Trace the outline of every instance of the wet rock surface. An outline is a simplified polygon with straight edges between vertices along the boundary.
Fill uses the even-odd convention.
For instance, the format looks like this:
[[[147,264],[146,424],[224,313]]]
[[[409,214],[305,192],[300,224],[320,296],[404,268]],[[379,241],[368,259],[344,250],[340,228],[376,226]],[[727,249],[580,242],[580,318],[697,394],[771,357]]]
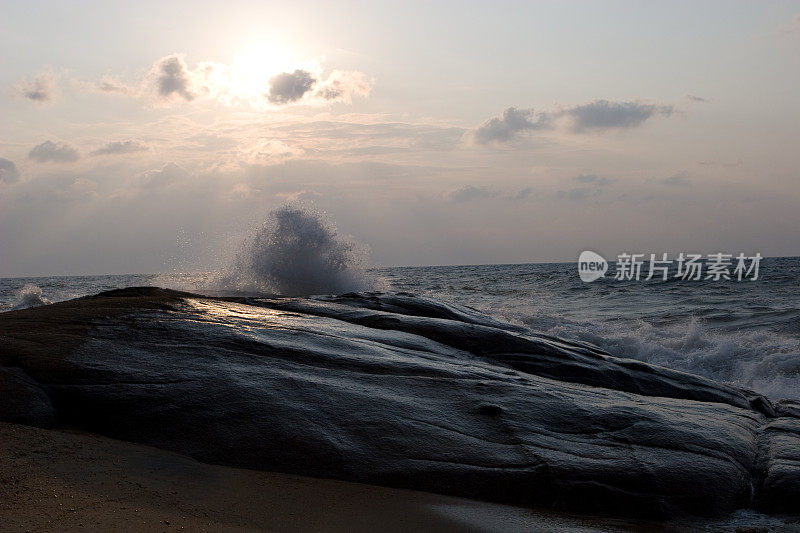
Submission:
[[[656,517],[721,514],[749,506],[775,513],[797,513],[800,490],[800,409],[792,402],[771,403],[759,395],[688,374],[612,356],[593,346],[545,336],[491,319],[471,310],[405,294],[363,293],[321,298],[213,298],[151,288],[132,288],[33,309],[0,314],[0,418],[43,426],[69,426],[183,453],[210,463],[416,489],[499,502],[614,514]]]

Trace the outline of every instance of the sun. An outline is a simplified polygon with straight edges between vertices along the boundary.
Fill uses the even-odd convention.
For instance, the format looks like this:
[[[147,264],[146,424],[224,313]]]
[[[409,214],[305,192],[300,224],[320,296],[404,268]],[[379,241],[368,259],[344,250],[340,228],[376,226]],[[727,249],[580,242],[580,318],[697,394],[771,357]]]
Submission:
[[[291,54],[286,48],[267,43],[253,43],[240,50],[234,57],[230,70],[230,92],[236,96],[249,99],[257,99],[264,95],[269,89],[269,80],[277,74],[291,70],[292,66]]]

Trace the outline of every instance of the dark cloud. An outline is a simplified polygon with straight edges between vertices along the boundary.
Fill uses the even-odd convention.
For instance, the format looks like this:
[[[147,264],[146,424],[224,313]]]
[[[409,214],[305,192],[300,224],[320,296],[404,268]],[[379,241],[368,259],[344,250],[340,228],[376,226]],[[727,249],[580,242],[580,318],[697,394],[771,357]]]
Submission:
[[[470,186],[466,186],[449,193],[449,198],[454,202],[466,202],[478,199],[487,198],[494,196],[493,192],[484,187]]]
[[[472,139],[476,144],[507,143],[524,133],[539,130],[552,130],[565,122],[568,129],[574,132],[597,131],[618,128],[618,129],[635,127],[654,115],[668,116],[674,111],[671,105],[659,105],[634,102],[613,102],[605,100],[597,100],[592,102],[548,113],[546,112],[535,113],[533,109],[507,108],[500,117],[493,117],[472,131]]]
[[[270,89],[268,96],[269,102],[280,104],[284,104],[296,101],[300,99],[308,92],[309,92],[317,81],[311,73],[302,69],[298,69],[292,73],[284,72],[269,79]],[[331,95],[331,98],[335,98],[339,95]]]
[[[46,103],[54,101],[60,96],[60,92],[57,80],[57,76],[51,72],[45,72],[30,80],[23,80],[17,87],[17,93],[28,99],[38,103]]]
[[[304,104],[319,106],[337,102],[350,104],[355,96],[365,97],[370,94],[373,81],[361,72],[334,70],[324,78],[318,73],[302,69],[283,72],[271,77],[268,86],[261,87],[257,96],[236,86],[236,66],[210,61],[202,61],[191,66],[185,60],[185,54],[171,54],[156,61],[139,84],[129,85],[110,75],[103,76],[99,81],[87,82],[74,81],[74,85],[88,91],[120,94],[135,98],[151,99],[156,106],[168,106],[177,102],[207,102],[212,100],[225,105],[239,105],[245,101],[259,108],[266,104],[283,105],[302,100]]]
[[[91,152],[91,155],[95,156],[102,155],[113,155],[126,154],[148,150],[148,147],[136,141],[129,140],[127,141],[120,141],[110,142],[104,146]]]
[[[654,115],[659,114],[669,117],[673,110],[672,106],[649,104],[634,102],[615,102],[604,100],[597,100],[592,102],[563,110],[558,114],[571,118],[571,130],[576,131],[632,128],[636,127]]]
[[[11,183],[19,180],[20,174],[15,165],[12,161],[2,158],[0,158],[0,182],[5,183]]]
[[[168,105],[173,102],[180,101],[190,102],[195,100],[202,94],[208,92],[208,87],[204,86],[204,76],[207,76],[212,65],[204,63],[199,65],[193,70],[189,69],[183,54],[171,54],[156,61],[141,81],[133,85],[129,85],[110,75],[105,75],[97,82],[79,82],[80,86],[89,91],[122,95],[134,98],[141,98],[152,99],[156,105]]]
[[[46,141],[33,148],[29,153],[28,157],[38,162],[75,162],[79,157],[78,151],[74,148],[64,143],[55,143],[51,141]]]
[[[179,97],[187,101],[193,100],[195,96],[191,89],[191,83],[189,70],[182,56],[176,55],[172,55],[163,58],[155,65],[151,71],[151,75],[154,81],[156,92],[159,97],[163,99],[167,99]]]
[[[511,141],[517,134],[528,131],[541,129],[547,126],[548,120],[545,115],[536,116],[533,109],[521,109],[514,107],[510,107],[503,111],[501,117],[494,117],[488,120],[473,131],[473,139],[478,144],[487,144],[493,142],[503,143]]]

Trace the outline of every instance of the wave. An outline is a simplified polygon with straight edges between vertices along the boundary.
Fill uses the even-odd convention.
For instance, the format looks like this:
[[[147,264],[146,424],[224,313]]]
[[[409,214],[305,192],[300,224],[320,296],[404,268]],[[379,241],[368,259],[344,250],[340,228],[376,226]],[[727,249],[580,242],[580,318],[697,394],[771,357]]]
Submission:
[[[698,375],[758,392],[772,399],[800,400],[800,342],[794,337],[762,329],[745,331],[723,332],[712,330],[703,319],[695,317],[670,325],[654,325],[642,320],[607,322],[576,322],[560,317],[524,314],[516,310],[496,310],[495,314],[536,331],[558,337],[589,342],[618,357],[633,359]]]
[[[42,289],[38,286],[31,283],[27,283],[15,293],[16,302],[9,310],[17,310],[51,304],[51,301],[42,296]]]
[[[288,205],[270,212],[264,225],[244,243],[233,264],[214,280],[212,288],[225,291],[275,293],[286,296],[303,296],[319,294],[336,294],[370,289],[371,285],[366,270],[368,255],[367,247],[339,234],[334,224],[321,213],[306,206]]]

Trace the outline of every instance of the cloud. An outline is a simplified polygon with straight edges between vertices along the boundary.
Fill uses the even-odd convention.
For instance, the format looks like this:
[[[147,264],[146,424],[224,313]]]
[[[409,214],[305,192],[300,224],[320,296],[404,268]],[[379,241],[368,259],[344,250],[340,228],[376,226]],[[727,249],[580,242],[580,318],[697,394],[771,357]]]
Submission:
[[[505,109],[500,117],[493,117],[474,130],[473,135],[474,142],[478,144],[486,144],[494,142],[502,143],[509,142],[520,133],[545,128],[548,124],[548,119],[546,115],[536,116],[533,109],[520,109],[513,106]]]
[[[58,84],[57,76],[51,72],[44,72],[31,79],[33,80],[23,79],[16,87],[16,93],[21,96],[37,103],[49,103],[55,101],[60,95],[60,90]]]
[[[149,83],[154,90],[157,98],[166,101],[171,101],[177,99],[181,99],[185,101],[191,101],[195,99],[196,95],[193,90],[190,73],[183,55],[174,54],[162,58],[154,65],[148,75]]]
[[[296,102],[306,97],[310,101],[351,103],[353,96],[368,96],[371,91],[372,83],[363,73],[356,71],[346,71],[334,70],[325,80],[307,70],[298,69],[291,72],[285,72],[272,77],[269,81],[270,89],[267,95],[269,102],[280,105]]]
[[[253,163],[260,164],[271,162],[282,161],[290,158],[297,157],[303,154],[303,150],[298,147],[291,146],[281,141],[273,139],[266,139],[264,138],[257,141],[248,149],[243,152],[246,159]]]
[[[595,100],[595,101],[563,110],[558,115],[569,118],[570,124],[570,129],[575,132],[582,132],[588,130],[599,130],[633,128],[638,126],[651,117],[658,114],[669,117],[673,111],[673,107],[668,105],[659,105],[636,102],[614,102],[606,100]]]
[[[28,157],[38,162],[73,162],[78,160],[79,156],[78,152],[75,148],[63,143],[55,143],[51,141],[45,141],[32,149],[29,153]]]
[[[554,130],[561,127],[569,132],[577,133],[636,127],[654,115],[670,116],[673,111],[672,105],[660,105],[637,102],[615,102],[604,100],[598,100],[584,104],[550,112],[536,112],[532,109],[523,109],[512,107],[505,109],[500,117],[492,117],[470,133],[474,144],[509,143],[523,134],[539,130]]]
[[[275,197],[280,199],[284,203],[313,203],[323,197],[324,195],[314,190],[298,190],[300,191],[275,193]]]
[[[180,165],[170,162],[165,164],[162,168],[146,171],[141,175],[140,184],[142,188],[156,188],[165,187],[184,180],[192,174]]]
[[[603,186],[611,182],[611,180],[605,177],[602,177],[595,174],[581,174],[574,179],[581,183],[590,183],[594,184],[598,186]]]
[[[556,195],[560,198],[565,198],[569,200],[582,200],[599,196],[603,194],[605,186],[612,182],[611,179],[594,174],[580,174],[572,180],[580,185],[567,190],[559,190]]]
[[[110,94],[117,94],[134,98],[148,99],[159,106],[165,106],[177,102],[191,102],[196,100],[199,96],[210,93],[209,80],[216,71],[218,66],[213,63],[198,63],[194,69],[190,69],[186,63],[184,54],[172,54],[158,59],[138,83],[128,84],[111,75],[105,75],[97,82],[75,82],[76,86],[89,91]]]
[[[317,81],[315,77],[309,72],[300,68],[291,73],[285,72],[272,77],[269,81],[270,87],[268,98],[270,102],[277,104],[284,104],[294,102],[300,99],[311,90]]]
[[[210,97],[222,103],[228,95],[230,83],[226,65],[207,61],[198,63],[191,70],[187,65],[184,54],[172,54],[159,59],[149,71],[142,82],[142,87],[141,91],[135,91],[117,82],[107,87],[116,92],[121,92],[135,96],[151,97],[157,105],[163,106],[178,102],[192,102],[200,100],[204,96]]]
[[[513,199],[518,200],[523,200],[528,198],[533,192],[533,188],[529,187],[528,187],[521,189],[513,198]]]
[[[346,71],[334,70],[325,80],[321,80],[317,85],[317,89],[314,94],[325,101],[333,101],[351,104],[353,96],[360,96],[365,97],[369,95],[372,87],[372,83],[363,73],[356,71]]]
[[[130,96],[138,95],[138,90],[137,88],[126,85],[115,78],[111,76],[103,76],[100,81],[91,85],[91,88],[96,91],[106,93],[114,93]]]
[[[205,133],[194,135],[194,136],[187,137],[186,140],[192,143],[194,148],[206,151],[215,151],[232,149],[237,147],[241,143],[232,137]]]
[[[449,193],[448,196],[451,201],[459,203],[467,202],[479,199],[492,197],[496,194],[484,187],[470,186],[466,186]]]
[[[148,149],[146,146],[136,141],[129,140],[127,141],[119,141],[111,142],[89,153],[94,156],[105,155],[116,155],[132,153],[144,151]]]
[[[359,71],[333,70],[326,78],[322,73],[322,67],[315,61],[305,62],[304,66],[282,72],[255,72],[252,65],[228,64],[203,61],[190,66],[185,59],[185,54],[171,54],[157,60],[139,83],[129,85],[108,74],[95,82],[73,82],[76,86],[86,91],[119,94],[135,98],[148,99],[160,107],[189,102],[196,104],[210,102],[227,106],[248,106],[259,110],[263,110],[294,103],[306,105],[324,106],[336,102],[351,104],[354,96],[369,96],[373,81]]]
[[[671,186],[677,186],[681,187],[690,186],[692,183],[688,173],[684,171],[682,171],[661,180],[663,184]]]
[[[13,162],[9,160],[4,158],[0,158],[0,182],[5,183],[11,183],[19,180],[20,174]]]
[[[74,201],[99,199],[99,195],[97,191],[97,182],[86,178],[79,177],[74,179],[69,183],[55,187],[50,192],[54,198],[64,201]]]
[[[418,124],[403,122],[384,122],[384,117],[374,116],[345,115],[334,118],[327,116],[325,120],[314,120],[306,122],[291,121],[271,127],[272,134],[282,140],[293,143],[302,143],[302,148],[308,153],[362,157],[415,152],[420,151],[445,151],[457,148],[462,143],[465,129],[439,124]]]
[[[561,190],[556,193],[559,198],[565,198],[571,200],[581,200],[590,198],[599,194],[599,190],[594,188],[586,187],[578,187],[565,191]]]
[[[709,99],[694,95],[690,94],[688,94],[684,97],[691,102],[698,103],[709,103],[710,101]]]

